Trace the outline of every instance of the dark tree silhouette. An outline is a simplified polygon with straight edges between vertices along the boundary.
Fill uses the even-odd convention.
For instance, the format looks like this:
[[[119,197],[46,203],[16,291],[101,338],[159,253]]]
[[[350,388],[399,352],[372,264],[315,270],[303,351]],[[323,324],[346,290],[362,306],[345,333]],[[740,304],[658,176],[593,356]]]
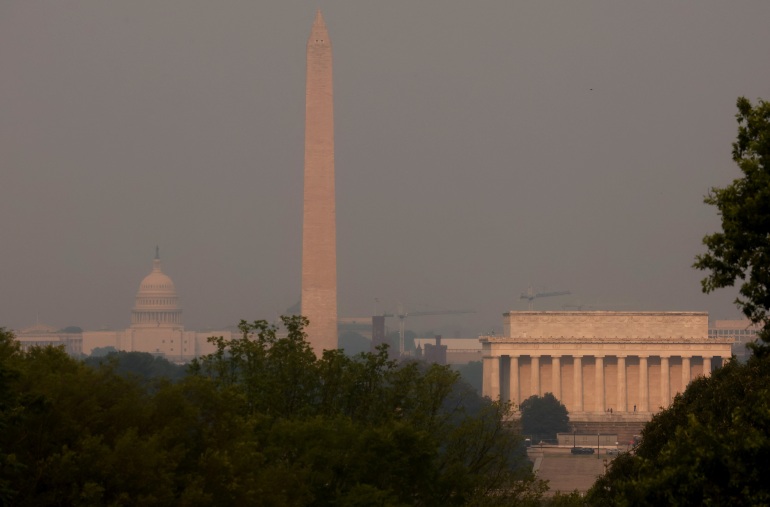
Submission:
[[[534,395],[523,401],[520,406],[522,430],[525,435],[531,435],[536,441],[543,440],[554,440],[559,432],[569,432],[569,418],[567,408],[551,393],[546,393],[542,397]]]
[[[722,231],[704,237],[703,242],[708,251],[696,257],[695,268],[710,272],[702,281],[702,290],[707,293],[719,288],[730,287],[740,280],[740,295],[735,302],[750,321],[762,325],[760,337],[766,344],[770,344],[770,226],[770,103],[761,100],[754,106],[743,96],[737,100],[738,137],[733,144],[733,159],[744,175],[723,188],[713,187],[704,200],[707,204],[716,206],[722,222]]]

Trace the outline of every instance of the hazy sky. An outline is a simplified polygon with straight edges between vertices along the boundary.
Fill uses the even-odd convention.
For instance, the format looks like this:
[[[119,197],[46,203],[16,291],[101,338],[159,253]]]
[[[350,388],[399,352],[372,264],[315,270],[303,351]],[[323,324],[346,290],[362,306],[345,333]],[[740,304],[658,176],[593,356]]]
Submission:
[[[473,309],[477,314],[411,319],[407,327],[469,337],[501,328],[503,311],[527,309],[519,295],[528,288],[573,291],[571,296],[536,300],[535,309],[560,309],[567,303],[595,309],[709,311],[712,319],[738,316],[732,291],[701,295],[701,274],[690,267],[705,235],[720,227],[716,211],[701,202],[709,187],[727,184],[740,174],[729,155],[736,132],[736,97],[770,99],[770,1],[617,2],[423,1],[354,2],[135,0],[121,2],[3,0],[0,4],[0,326],[23,328],[39,320],[54,326],[78,325],[87,329],[127,327],[138,284],[151,269],[155,246],[160,244],[164,270],[176,282],[188,329],[223,327],[242,319],[273,318],[300,298],[305,46],[316,7],[322,7],[334,49],[339,300],[340,316],[367,316],[402,304],[409,311]]]

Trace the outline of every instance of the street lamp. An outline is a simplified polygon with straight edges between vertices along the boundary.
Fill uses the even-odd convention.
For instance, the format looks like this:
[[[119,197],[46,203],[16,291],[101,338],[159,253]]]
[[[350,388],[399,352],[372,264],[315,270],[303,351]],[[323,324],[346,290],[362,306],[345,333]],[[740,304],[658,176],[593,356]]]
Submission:
[[[576,446],[576,430],[573,430],[573,448],[577,447]]]
[[[600,433],[597,433],[597,459],[600,459]]]

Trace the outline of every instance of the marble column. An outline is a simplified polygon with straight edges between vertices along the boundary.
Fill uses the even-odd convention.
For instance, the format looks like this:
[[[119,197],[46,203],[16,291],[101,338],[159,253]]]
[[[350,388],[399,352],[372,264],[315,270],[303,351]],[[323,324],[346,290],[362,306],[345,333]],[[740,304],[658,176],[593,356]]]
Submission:
[[[579,412],[583,412],[583,397],[582,356],[573,356],[574,382],[574,411]]]
[[[519,356],[510,356],[510,402],[517,406],[520,404],[519,361]]]
[[[690,382],[691,378],[691,358],[689,357],[682,356],[682,386],[681,390],[682,392],[686,389]]]
[[[482,392],[483,396],[489,397],[493,400],[497,400],[500,396],[500,373],[499,369],[500,363],[500,356],[485,356],[483,359],[483,381]]]
[[[708,378],[711,374],[712,363],[711,365],[712,358],[710,357],[703,357],[703,375]]]
[[[627,391],[626,360],[626,356],[618,356],[618,380],[617,384],[618,392],[618,407],[616,410],[623,412],[627,412]]]
[[[661,406],[666,409],[670,403],[670,366],[669,357],[661,356]]]
[[[596,405],[596,412],[602,412],[606,411],[605,389],[604,374],[604,356],[595,356],[595,383]]]
[[[541,396],[540,381],[540,363],[539,365],[540,356],[531,356],[531,390],[533,395]]]
[[[561,391],[561,369],[560,356],[552,356],[552,391],[555,397],[560,400],[562,396]]]
[[[639,359],[640,363],[639,368],[639,395],[640,401],[639,412],[649,412],[649,393],[648,370],[648,356],[640,356]]]

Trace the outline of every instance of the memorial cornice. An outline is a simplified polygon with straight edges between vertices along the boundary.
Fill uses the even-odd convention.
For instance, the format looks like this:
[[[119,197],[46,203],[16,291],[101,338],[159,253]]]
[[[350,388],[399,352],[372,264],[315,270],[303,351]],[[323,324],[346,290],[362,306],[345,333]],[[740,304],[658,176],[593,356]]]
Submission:
[[[704,312],[623,312],[593,311],[589,312],[553,311],[536,312],[507,312],[504,318],[504,337],[521,339],[542,338],[549,340],[593,339],[602,340],[649,340],[658,337],[681,339],[705,339],[708,334],[708,314]]]
[[[549,344],[553,345],[562,344],[616,344],[620,345],[635,344],[733,344],[735,340],[729,337],[721,338],[664,337],[613,338],[595,337],[534,337],[522,338],[491,336],[482,336],[478,338],[481,343],[500,344]]]
[[[523,316],[538,316],[543,315],[550,316],[554,315],[559,316],[567,316],[571,317],[578,316],[640,316],[644,317],[651,316],[708,316],[708,312],[692,311],[573,311],[569,310],[555,311],[542,311],[531,310],[527,311],[511,311],[503,313],[504,316],[518,315]]]

